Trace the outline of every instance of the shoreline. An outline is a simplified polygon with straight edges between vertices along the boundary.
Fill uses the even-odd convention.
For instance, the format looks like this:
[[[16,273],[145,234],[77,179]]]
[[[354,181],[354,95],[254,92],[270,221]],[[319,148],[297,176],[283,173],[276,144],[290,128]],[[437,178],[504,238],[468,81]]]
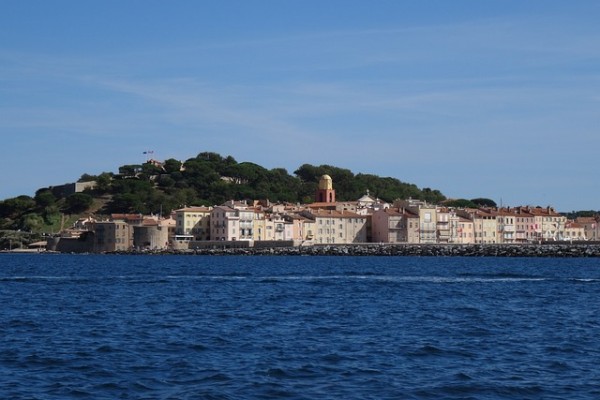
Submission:
[[[508,245],[502,244],[370,244],[309,246],[303,247],[234,248],[209,248],[184,250],[138,251],[113,252],[105,254],[139,255],[200,255],[223,256],[231,255],[258,256],[410,256],[433,257],[544,257],[567,258],[587,258],[600,257],[600,243],[588,244],[576,244],[514,244]]]
[[[419,257],[510,257],[581,258],[600,258],[600,242],[593,243],[553,243],[531,244],[371,244],[327,245],[301,246],[226,248],[228,247],[167,250],[137,250],[106,252],[63,252],[35,249],[26,249],[0,250],[0,254],[87,254],[110,255],[191,255],[220,256],[393,256],[400,257],[404,256]]]

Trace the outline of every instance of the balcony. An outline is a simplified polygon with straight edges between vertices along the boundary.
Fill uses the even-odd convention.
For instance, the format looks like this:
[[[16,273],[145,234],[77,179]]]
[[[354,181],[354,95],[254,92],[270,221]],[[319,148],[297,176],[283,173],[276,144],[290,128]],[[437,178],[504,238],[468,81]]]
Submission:
[[[500,231],[503,232],[515,232],[516,230],[514,225],[500,225],[499,228]]]

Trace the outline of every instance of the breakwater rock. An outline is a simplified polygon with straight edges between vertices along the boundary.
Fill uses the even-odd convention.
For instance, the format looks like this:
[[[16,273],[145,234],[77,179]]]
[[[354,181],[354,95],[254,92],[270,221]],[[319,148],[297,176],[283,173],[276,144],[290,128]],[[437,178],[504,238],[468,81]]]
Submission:
[[[424,256],[447,257],[451,256],[472,257],[557,257],[561,258],[592,257],[600,257],[600,244],[578,244],[561,243],[557,244],[533,244],[527,245],[471,244],[370,244],[311,246],[297,247],[245,248],[215,248],[159,252],[130,252],[126,254],[178,254],[201,255],[240,255],[263,256],[283,255],[288,256],[296,255],[335,256]]]

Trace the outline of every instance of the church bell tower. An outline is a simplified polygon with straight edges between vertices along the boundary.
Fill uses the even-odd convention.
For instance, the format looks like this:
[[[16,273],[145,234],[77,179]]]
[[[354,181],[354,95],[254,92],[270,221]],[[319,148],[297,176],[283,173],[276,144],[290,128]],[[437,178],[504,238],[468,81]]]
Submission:
[[[323,175],[320,179],[316,196],[316,202],[329,203],[335,203],[335,191],[333,188],[332,178],[328,175]]]

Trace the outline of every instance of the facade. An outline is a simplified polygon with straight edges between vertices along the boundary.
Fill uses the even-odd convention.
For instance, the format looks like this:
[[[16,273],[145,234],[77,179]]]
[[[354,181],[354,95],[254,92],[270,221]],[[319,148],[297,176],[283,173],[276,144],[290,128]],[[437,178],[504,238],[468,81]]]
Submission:
[[[145,219],[141,225],[133,226],[133,246],[138,250],[165,250],[169,248],[170,244],[169,223],[165,220]]]
[[[526,243],[531,242],[535,240],[535,217],[524,209],[518,207],[515,211],[515,243]]]
[[[437,233],[437,243],[452,243],[453,235],[452,227],[450,224],[450,218],[453,213],[449,208],[445,207],[438,208],[436,213],[437,217],[436,227]]]
[[[382,243],[419,243],[419,221],[418,216],[407,211],[401,208],[388,208],[377,210],[372,214],[371,223],[372,241]]]
[[[239,217],[236,210],[228,206],[219,206],[212,209],[210,217],[211,233],[210,238],[214,241],[234,241],[238,239],[239,227]]]
[[[475,243],[474,225],[473,220],[463,217],[458,217],[457,226],[458,224],[456,243],[463,244],[471,244]]]
[[[176,235],[181,236],[192,236],[194,240],[210,240],[210,218],[212,207],[186,207],[175,211],[176,229]]]
[[[553,208],[549,207],[544,208],[540,207],[530,208],[528,206],[527,211],[534,216],[534,227],[535,239],[541,241],[547,241],[562,240],[564,236],[564,230],[566,221],[566,217],[563,216],[556,212]]]
[[[239,227],[239,232],[237,240],[244,240],[249,241],[253,240],[254,218],[255,216],[254,209],[248,209],[247,207],[242,209],[236,209],[238,219]]]
[[[262,241],[266,240],[266,224],[265,213],[262,209],[254,208],[253,227],[253,241]]]
[[[491,244],[498,243],[497,234],[498,229],[497,224],[497,218],[496,214],[492,211],[488,210],[479,210],[476,214],[476,227],[475,231],[479,234],[479,240],[477,243],[487,244]]]
[[[419,243],[437,243],[437,208],[434,206],[423,205],[425,206],[419,206]]]
[[[133,248],[133,226],[122,220],[116,220],[114,221],[99,221],[95,222],[93,227],[94,231],[94,243],[93,245],[94,251],[99,253],[121,251],[127,251]]]
[[[497,215],[493,210],[487,209],[466,209],[462,210],[457,210],[457,215],[463,219],[459,223],[459,227],[462,223],[462,229],[469,229],[465,224],[464,219],[472,221],[473,237],[473,241],[469,243],[480,244],[489,244],[498,243],[497,238]],[[460,241],[465,244],[464,240],[468,238],[463,236]],[[466,231],[463,233],[470,233]]]
[[[595,241],[600,240],[599,230],[599,226],[598,221],[596,217],[579,217],[574,221],[583,226],[585,234],[586,240]]]
[[[564,240],[573,241],[583,241],[587,240],[585,232],[585,226],[574,221],[570,221],[565,224],[564,236]]]
[[[367,242],[367,217],[351,212],[342,212],[331,210],[306,210],[301,214],[305,217],[314,221],[315,230],[314,241],[315,244],[340,244],[363,243]]]
[[[516,214],[509,209],[501,209],[496,212],[497,226],[497,237],[498,243],[514,243],[517,241],[516,226]]]

